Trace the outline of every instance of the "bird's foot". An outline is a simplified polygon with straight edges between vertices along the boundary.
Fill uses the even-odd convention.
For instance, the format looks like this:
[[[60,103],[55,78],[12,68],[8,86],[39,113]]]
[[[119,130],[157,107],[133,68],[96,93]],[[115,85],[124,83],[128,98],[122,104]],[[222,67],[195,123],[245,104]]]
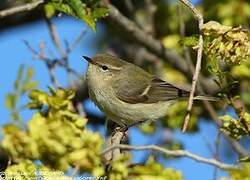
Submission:
[[[143,121],[139,121],[132,124],[121,127],[116,127],[115,132],[124,132],[128,131],[129,128],[135,126],[142,124],[146,122],[146,120],[141,120]]]

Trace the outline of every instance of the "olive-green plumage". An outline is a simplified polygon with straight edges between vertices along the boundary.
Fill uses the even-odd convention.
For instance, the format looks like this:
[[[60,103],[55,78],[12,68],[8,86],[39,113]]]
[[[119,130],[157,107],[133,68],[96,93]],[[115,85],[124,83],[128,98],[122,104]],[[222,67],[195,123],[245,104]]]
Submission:
[[[188,91],[181,89],[158,78],[145,71],[141,68],[135,65],[108,54],[99,54],[92,58],[84,57],[89,63],[87,74],[87,81],[90,97],[99,108],[112,120],[122,126],[126,126],[134,124],[141,121],[155,120],[166,115],[168,108],[180,98],[184,99],[188,97],[189,93]],[[199,96],[197,99],[212,99]]]

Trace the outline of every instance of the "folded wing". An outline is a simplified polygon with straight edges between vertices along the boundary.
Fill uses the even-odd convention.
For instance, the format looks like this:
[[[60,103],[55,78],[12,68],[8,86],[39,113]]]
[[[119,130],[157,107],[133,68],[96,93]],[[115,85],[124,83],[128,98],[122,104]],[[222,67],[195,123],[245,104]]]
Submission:
[[[133,80],[129,82],[127,81],[123,81],[123,83],[119,83],[120,87],[119,88],[115,88],[117,97],[122,101],[132,104],[143,103],[155,103],[161,101],[166,101],[173,100],[181,98],[184,98],[189,96],[189,92],[179,88],[158,78],[153,77],[149,82],[138,82],[137,80]],[[141,84],[138,86],[137,82]]]

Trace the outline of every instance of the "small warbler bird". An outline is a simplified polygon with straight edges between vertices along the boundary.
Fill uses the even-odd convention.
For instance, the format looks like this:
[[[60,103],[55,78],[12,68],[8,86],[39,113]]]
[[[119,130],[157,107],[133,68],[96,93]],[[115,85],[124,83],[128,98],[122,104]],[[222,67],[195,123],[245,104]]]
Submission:
[[[98,54],[92,58],[85,56],[83,56],[89,63],[86,77],[90,98],[99,108],[102,111],[113,121],[123,127],[125,127],[140,123],[145,121],[158,119],[166,115],[170,106],[181,99],[187,99],[189,96],[189,91],[177,87],[152,75],[141,68],[135,65],[108,54]],[[216,100],[214,97],[197,96],[193,99],[208,100]]]

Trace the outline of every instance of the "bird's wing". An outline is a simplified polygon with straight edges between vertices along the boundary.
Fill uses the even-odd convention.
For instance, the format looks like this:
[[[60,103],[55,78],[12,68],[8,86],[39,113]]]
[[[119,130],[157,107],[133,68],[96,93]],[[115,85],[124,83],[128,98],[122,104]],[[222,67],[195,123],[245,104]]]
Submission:
[[[189,92],[179,88],[162,80],[158,78],[153,77],[149,82],[140,82],[135,79],[128,81],[124,81],[121,83],[119,83],[119,88],[115,88],[115,92],[117,96],[120,100],[130,104],[145,103],[153,103],[161,101],[165,101],[172,100],[185,97],[188,97],[189,93]],[[140,83],[139,87],[138,83]]]

